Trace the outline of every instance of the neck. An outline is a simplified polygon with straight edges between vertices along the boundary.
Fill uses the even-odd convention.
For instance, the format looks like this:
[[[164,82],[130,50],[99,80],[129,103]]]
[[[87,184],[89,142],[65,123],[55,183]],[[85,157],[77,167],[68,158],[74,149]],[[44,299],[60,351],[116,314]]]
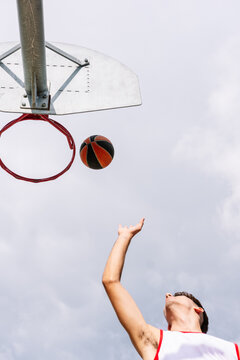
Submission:
[[[189,319],[181,319],[177,318],[179,319],[174,319],[168,326],[168,330],[171,331],[178,331],[195,332],[202,332],[201,329],[199,322]]]

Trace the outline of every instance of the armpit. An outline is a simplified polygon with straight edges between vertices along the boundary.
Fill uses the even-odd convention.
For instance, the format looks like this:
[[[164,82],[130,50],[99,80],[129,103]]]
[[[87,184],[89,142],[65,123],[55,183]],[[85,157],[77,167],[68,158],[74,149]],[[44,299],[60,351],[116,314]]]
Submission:
[[[141,340],[142,340],[145,346],[150,345],[152,345],[156,350],[158,347],[158,342],[154,337],[152,333],[148,330],[149,331],[145,331],[141,330],[138,335],[140,339]]]

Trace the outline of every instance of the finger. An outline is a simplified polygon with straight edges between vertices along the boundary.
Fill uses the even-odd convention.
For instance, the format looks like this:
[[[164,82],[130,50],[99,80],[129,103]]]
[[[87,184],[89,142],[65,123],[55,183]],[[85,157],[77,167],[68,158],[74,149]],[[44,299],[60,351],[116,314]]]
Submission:
[[[140,221],[135,227],[136,230],[141,230],[143,226],[144,222],[145,219],[143,217]]]

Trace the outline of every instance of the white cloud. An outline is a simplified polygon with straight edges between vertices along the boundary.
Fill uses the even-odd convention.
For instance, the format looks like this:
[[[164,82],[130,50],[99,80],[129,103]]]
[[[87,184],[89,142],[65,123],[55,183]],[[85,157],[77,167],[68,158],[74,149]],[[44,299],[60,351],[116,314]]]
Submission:
[[[240,124],[239,120],[240,108],[239,98],[240,94],[240,70],[238,64],[240,60],[240,54],[239,50],[240,40],[235,37],[223,45],[212,60],[212,72],[211,77],[215,79],[215,84],[208,94],[209,102],[204,115],[204,120],[198,125],[189,129],[178,142],[173,153],[174,157],[185,161],[189,161],[197,168],[228,183],[229,189],[229,193],[219,206],[217,211],[221,219],[222,225],[227,231],[233,231],[236,235],[240,236],[240,191],[239,187],[240,175],[240,146],[239,142]]]
[[[165,326],[162,311],[165,292],[173,290],[189,290],[201,300],[210,312],[213,331],[226,338],[233,338],[238,331],[239,318],[238,259],[239,248],[236,243],[222,234],[222,226],[231,233],[239,234],[240,175],[238,162],[240,158],[239,135],[239,48],[239,2],[234,0],[231,6],[222,0],[180,1],[165,2],[153,1],[148,7],[144,1],[113,3],[109,0],[101,2],[86,2],[80,6],[78,1],[70,0],[68,6],[58,1],[45,2],[47,39],[76,43],[102,51],[126,63],[139,75],[143,97],[143,107],[60,117],[56,119],[72,132],[78,148],[87,136],[98,132],[112,139],[116,152],[115,158],[109,168],[98,172],[87,169],[81,164],[78,153],[70,171],[58,180],[43,184],[34,184],[18,181],[1,170],[0,205],[1,231],[0,242],[0,360],[21,360],[132,359],[136,355],[127,336],[121,328],[101,285],[101,276],[107,256],[117,235],[118,222],[129,224],[146,215],[146,223],[143,231],[131,248],[124,271],[124,282],[151,323]],[[64,137],[53,129],[36,126],[43,139],[54,140],[56,147],[52,150],[43,143],[30,142],[30,149],[36,144],[35,152],[31,154],[18,137],[20,133],[6,133],[1,137],[7,147],[6,164],[15,167],[17,143],[22,147],[18,170],[30,175],[37,168],[36,176],[61,169],[69,153]],[[17,22],[9,27],[10,19],[5,10],[1,13],[1,41],[18,38]],[[0,121],[4,124],[16,115],[3,114]],[[8,14],[16,14],[15,6],[9,3],[6,8]],[[213,209],[218,212],[221,223],[212,221]],[[220,191],[213,192],[220,182],[224,184]],[[39,148],[45,155],[42,168],[38,162],[43,159]],[[58,9],[58,17],[51,15]],[[26,127],[26,136],[32,129]]]

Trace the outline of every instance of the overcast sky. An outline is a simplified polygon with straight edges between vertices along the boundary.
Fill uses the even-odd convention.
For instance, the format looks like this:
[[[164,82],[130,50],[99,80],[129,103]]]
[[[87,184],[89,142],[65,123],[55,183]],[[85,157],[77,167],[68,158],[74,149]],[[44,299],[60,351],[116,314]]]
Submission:
[[[113,57],[133,70],[139,77],[143,105],[139,107],[54,117],[70,131],[74,138],[78,149],[85,138],[98,133],[109,138],[115,147],[115,158],[108,168],[98,171],[90,170],[81,163],[78,153],[71,169],[59,179],[48,183],[34,184],[16,180],[2,170],[0,174],[1,216],[0,249],[0,360],[75,360],[79,359],[130,360],[139,358],[114,313],[101,285],[101,277],[108,254],[117,236],[118,223],[129,225],[138,222],[142,215],[146,217],[144,229],[132,242],[126,261],[123,277],[124,285],[135,299],[148,323],[166,329],[163,313],[164,293],[185,290],[191,292],[202,302],[210,318],[209,333],[236,342],[240,342],[240,92],[240,4],[238,0],[140,0],[104,1],[50,0],[44,2],[46,40],[81,45]],[[51,175],[64,167],[71,154],[64,137],[45,123],[18,124],[1,137],[1,155],[10,168],[27,176],[44,176]],[[16,1],[2,0],[0,15],[0,42],[19,41]],[[0,122],[1,127],[18,115],[1,113]]]

